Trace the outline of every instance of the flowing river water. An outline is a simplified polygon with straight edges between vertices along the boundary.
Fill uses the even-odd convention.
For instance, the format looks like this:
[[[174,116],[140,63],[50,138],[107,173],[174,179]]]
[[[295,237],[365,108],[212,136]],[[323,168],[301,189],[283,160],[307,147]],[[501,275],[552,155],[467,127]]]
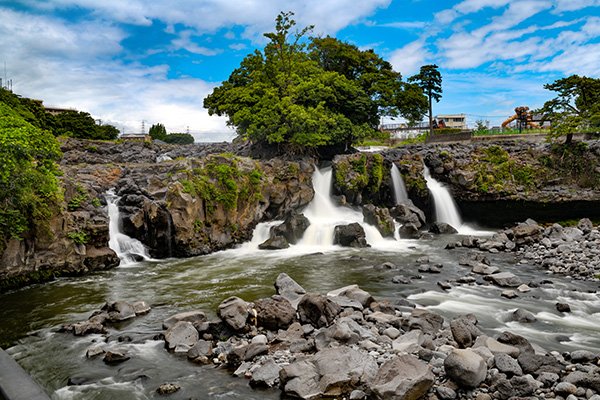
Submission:
[[[600,301],[597,284],[548,275],[538,267],[516,263],[512,254],[489,254],[492,265],[515,274],[524,282],[542,283],[514,299],[500,297],[501,288],[486,284],[479,278],[472,284],[453,284],[451,290],[443,291],[437,285],[438,281],[452,280],[467,275],[468,269],[458,264],[459,259],[468,249],[444,250],[445,243],[459,239],[460,235],[439,236],[431,240],[407,240],[385,239],[376,231],[367,230],[367,239],[373,248],[353,249],[331,246],[329,230],[341,219],[347,222],[362,220],[360,212],[333,206],[329,195],[330,172],[317,172],[315,176],[316,199],[305,212],[313,224],[301,243],[286,250],[260,251],[256,246],[268,237],[268,227],[275,223],[259,224],[251,242],[243,244],[239,248],[188,259],[151,260],[123,265],[115,269],[77,278],[64,278],[42,285],[35,285],[0,295],[0,338],[8,353],[55,399],[148,399],[159,397],[154,391],[161,383],[175,382],[183,388],[168,398],[177,399],[280,399],[279,390],[252,390],[245,379],[231,377],[229,372],[210,366],[199,366],[167,352],[162,340],[157,339],[163,320],[177,312],[200,309],[213,318],[218,304],[227,297],[235,295],[249,301],[274,294],[273,284],[278,274],[284,271],[309,291],[321,293],[355,283],[378,299],[398,300],[402,298],[441,314],[448,320],[459,314],[475,313],[482,329],[492,336],[506,330],[525,336],[532,342],[549,350],[568,351],[579,349],[600,350]],[[86,319],[106,302],[117,300],[131,301],[144,300],[153,307],[150,313],[111,327],[107,342],[101,334],[80,337],[58,332],[59,325]],[[105,365],[100,358],[86,359],[86,349],[99,342],[107,349],[124,349],[132,359],[116,366]],[[427,255],[431,262],[444,264],[440,274],[420,274],[416,260]],[[517,308],[527,309],[537,317],[537,322],[527,324],[510,321],[510,313]],[[557,301],[570,303],[572,312],[564,315],[555,310]],[[409,284],[394,284],[391,278],[398,275],[411,279]],[[384,262],[391,262],[399,267],[393,270],[373,268]]]

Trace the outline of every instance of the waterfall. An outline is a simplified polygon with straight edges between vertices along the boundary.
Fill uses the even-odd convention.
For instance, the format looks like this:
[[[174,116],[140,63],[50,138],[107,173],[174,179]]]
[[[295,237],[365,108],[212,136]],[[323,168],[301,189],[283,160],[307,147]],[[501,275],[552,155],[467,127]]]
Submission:
[[[106,193],[105,197],[107,202],[107,206],[109,219],[109,246],[117,255],[121,261],[121,265],[131,264],[137,262],[141,259],[148,259],[150,258],[144,245],[137,239],[129,237],[120,231],[120,219],[119,210],[117,205],[119,198],[115,194],[113,188]]]
[[[451,195],[450,191],[438,181],[431,177],[429,169],[424,165],[424,176],[427,186],[433,197],[435,213],[435,222],[443,222],[452,226],[458,230],[463,224],[458,208]]]
[[[344,225],[356,222],[362,225],[365,232],[367,242],[373,246],[390,241],[384,239],[376,227],[363,222],[363,216],[361,212],[350,208],[336,205],[333,201],[331,195],[333,173],[331,168],[326,168],[322,170],[315,169],[312,177],[315,194],[314,198],[304,211],[304,215],[309,219],[310,224],[298,246],[329,247],[333,244],[334,238],[334,229],[336,225]]]
[[[391,175],[394,193],[395,204],[397,205],[407,203],[409,199],[403,179],[395,163],[392,163],[391,171]]]

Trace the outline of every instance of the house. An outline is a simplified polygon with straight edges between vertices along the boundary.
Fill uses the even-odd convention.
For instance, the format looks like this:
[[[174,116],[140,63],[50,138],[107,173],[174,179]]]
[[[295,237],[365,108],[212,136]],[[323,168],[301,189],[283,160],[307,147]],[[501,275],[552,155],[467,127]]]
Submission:
[[[126,141],[152,142],[152,137],[148,134],[140,133],[125,133],[127,134],[122,134],[119,138]]]
[[[466,116],[465,114],[446,114],[444,115],[437,115],[434,117],[438,122],[443,121],[446,127],[446,128],[461,129],[467,129]]]

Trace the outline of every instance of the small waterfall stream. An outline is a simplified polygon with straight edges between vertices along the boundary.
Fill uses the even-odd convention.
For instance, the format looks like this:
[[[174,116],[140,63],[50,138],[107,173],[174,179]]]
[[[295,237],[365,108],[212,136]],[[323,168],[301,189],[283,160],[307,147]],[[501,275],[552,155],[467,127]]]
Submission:
[[[121,261],[121,266],[135,263],[143,259],[151,259],[145,246],[140,241],[125,234],[120,231],[120,219],[119,210],[117,204],[119,199],[111,188],[105,195],[107,205],[109,220],[109,246],[117,255]]]
[[[452,197],[450,191],[442,184],[431,176],[428,168],[424,165],[424,176],[427,186],[433,197],[435,213],[435,222],[443,222],[452,226],[458,230],[463,224],[458,208]]]
[[[405,185],[402,177],[398,168],[395,163],[392,163],[391,172],[391,177],[393,185],[395,204],[397,205],[407,203],[409,199]]]

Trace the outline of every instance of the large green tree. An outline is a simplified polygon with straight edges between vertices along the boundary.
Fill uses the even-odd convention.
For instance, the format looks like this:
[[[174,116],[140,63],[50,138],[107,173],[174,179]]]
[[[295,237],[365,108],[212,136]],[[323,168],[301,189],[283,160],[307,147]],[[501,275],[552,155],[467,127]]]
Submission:
[[[600,79],[591,78],[583,76],[574,75],[557,80],[552,83],[544,85],[544,88],[556,92],[556,97],[546,102],[540,111],[544,114],[544,119],[551,121],[550,138],[565,136],[565,143],[571,143],[574,133],[594,129],[600,128]]]
[[[84,139],[105,140],[117,139],[119,133],[118,129],[111,125],[97,125],[96,122],[89,113],[72,110],[68,110],[62,112],[55,117],[56,125],[54,132],[56,136],[60,135]]]
[[[228,125],[235,127],[239,136],[257,142],[286,145],[286,149],[299,152],[325,145],[351,144],[374,133],[382,115],[414,117],[414,109],[424,106],[424,97],[416,86],[403,83],[400,74],[372,51],[361,51],[356,47],[333,38],[305,38],[311,27],[292,33],[295,23],[292,12],[280,14],[276,20],[275,32],[265,34],[269,41],[262,52],[257,50],[245,57],[238,68],[203,101],[210,115],[228,116]],[[407,92],[412,98],[412,102],[405,101]]]
[[[421,87],[428,99],[429,134],[432,135],[433,129],[432,104],[432,99],[439,103],[442,93],[442,78],[437,65],[433,64],[431,65],[425,65],[421,67],[419,73],[409,78],[408,81],[416,83],[420,87]]]
[[[150,127],[149,132],[150,137],[154,140],[160,140],[164,141],[167,135],[167,133],[166,129],[164,125],[160,123],[156,123],[158,124],[154,124]]]
[[[61,199],[61,192],[59,188],[57,176],[59,172],[57,162],[61,156],[59,144],[53,135],[27,122],[19,113],[4,103],[0,101],[0,250],[4,246],[5,240],[11,237],[19,238],[22,234],[45,226]]]

